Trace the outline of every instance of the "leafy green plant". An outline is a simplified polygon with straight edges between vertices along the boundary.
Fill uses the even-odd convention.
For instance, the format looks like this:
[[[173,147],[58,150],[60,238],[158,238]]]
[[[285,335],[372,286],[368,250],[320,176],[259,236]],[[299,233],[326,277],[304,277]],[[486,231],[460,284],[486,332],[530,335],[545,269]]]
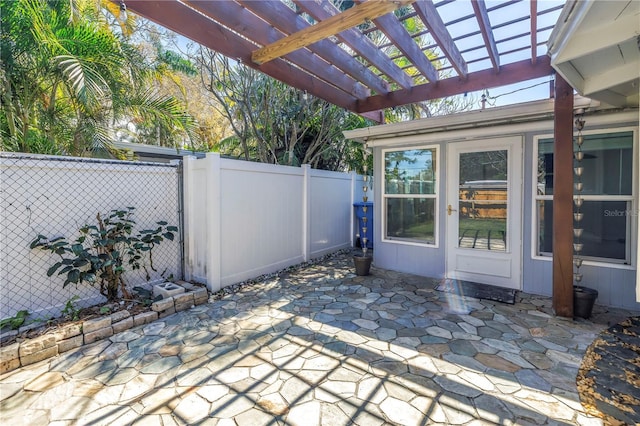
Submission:
[[[111,308],[108,306],[103,306],[99,309],[99,313],[102,315],[110,314],[111,312]]]
[[[11,317],[0,320],[0,330],[8,326],[13,330],[17,329],[24,324],[26,318],[30,313],[26,310],[19,310],[14,317]]]
[[[65,317],[69,317],[73,321],[78,321],[80,312],[81,309],[77,306],[76,301],[80,299],[78,295],[75,295],[67,301],[63,310],[62,309],[62,313]]]
[[[152,252],[155,247],[166,239],[173,241],[179,228],[169,225],[164,221],[157,222],[157,228],[144,230],[134,233],[133,229],[135,222],[132,218],[135,208],[129,207],[125,210],[112,210],[106,218],[102,218],[99,212],[96,216],[97,225],[86,225],[79,229],[80,235],[71,243],[64,237],[59,237],[49,240],[46,236],[40,235],[30,244],[31,249],[39,248],[58,255],[61,259],[48,269],[47,276],[51,276],[55,273],[66,276],[63,287],[71,283],[78,284],[84,282],[100,284],[100,292],[110,302],[118,300],[119,290],[124,298],[131,298],[122,276],[127,269],[135,270],[143,268],[150,280],[150,275],[146,264],[154,271]]]

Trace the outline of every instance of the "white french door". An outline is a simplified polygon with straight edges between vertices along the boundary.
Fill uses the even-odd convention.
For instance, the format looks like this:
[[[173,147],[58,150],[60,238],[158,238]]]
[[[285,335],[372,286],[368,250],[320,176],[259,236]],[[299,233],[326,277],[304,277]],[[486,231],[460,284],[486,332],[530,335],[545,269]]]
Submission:
[[[447,278],[460,279],[521,290],[522,236],[522,137],[507,137],[468,142],[450,143],[447,149],[447,237]]]

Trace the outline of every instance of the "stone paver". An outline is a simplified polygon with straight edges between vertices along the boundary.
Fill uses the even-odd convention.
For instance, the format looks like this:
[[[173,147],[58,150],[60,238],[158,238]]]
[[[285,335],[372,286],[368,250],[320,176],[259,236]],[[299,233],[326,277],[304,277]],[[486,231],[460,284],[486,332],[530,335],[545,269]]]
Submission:
[[[0,423],[4,425],[121,424],[313,425],[512,424],[603,424],[600,419],[590,416],[580,405],[575,380],[585,350],[611,319],[606,315],[631,316],[627,311],[596,312],[596,322],[581,320],[575,322],[552,317],[549,298],[520,294],[515,305],[452,296],[434,290],[435,280],[373,268],[370,277],[354,276],[350,255],[342,254],[258,284],[248,285],[217,300],[133,328],[87,346],[71,350],[0,376]]]

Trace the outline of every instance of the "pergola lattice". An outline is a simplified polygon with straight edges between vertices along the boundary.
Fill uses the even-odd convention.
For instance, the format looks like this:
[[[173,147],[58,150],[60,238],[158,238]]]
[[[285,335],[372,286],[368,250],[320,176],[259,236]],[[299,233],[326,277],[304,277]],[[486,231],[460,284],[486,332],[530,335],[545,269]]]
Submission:
[[[381,122],[382,109],[511,84],[553,74],[546,51],[546,43],[565,1],[477,0],[367,0],[223,0],[214,1],[192,0],[124,0],[128,9],[228,57],[329,102]]]

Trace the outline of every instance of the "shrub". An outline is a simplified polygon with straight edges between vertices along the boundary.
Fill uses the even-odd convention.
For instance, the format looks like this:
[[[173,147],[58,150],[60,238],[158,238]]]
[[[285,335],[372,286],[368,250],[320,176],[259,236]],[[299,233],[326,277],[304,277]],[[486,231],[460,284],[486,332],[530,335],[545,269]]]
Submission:
[[[41,234],[30,244],[31,249],[39,248],[58,255],[61,259],[48,269],[47,276],[51,276],[55,273],[66,276],[63,287],[71,283],[99,283],[100,293],[111,302],[117,300],[119,289],[124,298],[131,298],[122,275],[128,268],[135,270],[143,268],[149,281],[150,275],[147,269],[147,261],[150,268],[155,271],[152,254],[154,248],[166,239],[173,241],[178,230],[176,226],[170,226],[164,221],[157,222],[158,227],[133,233],[135,222],[132,218],[135,207],[127,207],[126,210],[112,210],[107,218],[102,218],[99,212],[96,216],[97,225],[85,225],[79,229],[80,235],[71,243],[64,237],[58,237],[50,240]]]

